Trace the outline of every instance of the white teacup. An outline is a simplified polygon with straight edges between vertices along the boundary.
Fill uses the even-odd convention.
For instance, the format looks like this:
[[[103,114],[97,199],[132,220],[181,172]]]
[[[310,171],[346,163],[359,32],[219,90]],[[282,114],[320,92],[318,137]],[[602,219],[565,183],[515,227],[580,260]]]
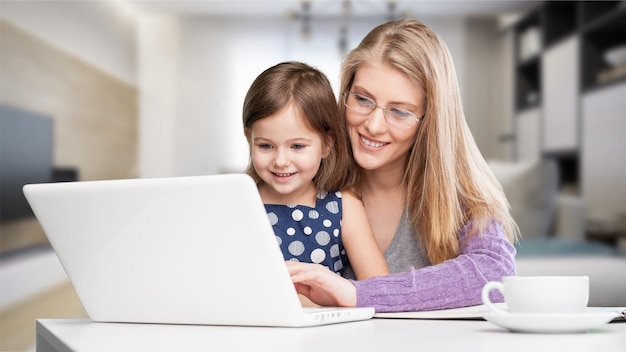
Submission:
[[[584,312],[588,304],[589,292],[589,276],[508,276],[503,278],[501,282],[490,281],[482,288],[482,302],[494,311],[507,313],[490,302],[489,293],[494,289],[500,291],[503,295],[509,313],[552,314],[577,313]]]

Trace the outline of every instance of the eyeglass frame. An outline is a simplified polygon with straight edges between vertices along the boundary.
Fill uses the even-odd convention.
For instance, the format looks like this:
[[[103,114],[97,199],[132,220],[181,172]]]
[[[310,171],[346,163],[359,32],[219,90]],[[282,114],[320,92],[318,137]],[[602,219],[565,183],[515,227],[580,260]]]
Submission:
[[[424,119],[425,114],[421,117],[419,117],[414,113],[406,108],[396,107],[397,108],[407,112],[415,116],[415,122],[412,126],[407,126],[396,123],[397,119],[392,118],[394,117],[389,118],[389,106],[381,106],[377,104],[375,100],[365,95],[358,93],[349,91],[343,93],[343,104],[346,108],[355,113],[363,116],[368,115],[375,111],[376,107],[382,109],[385,120],[393,126],[401,128],[410,128],[414,127],[417,123]],[[371,100],[374,104],[369,112],[365,113],[356,110],[348,106],[347,101],[349,94],[362,97]],[[394,105],[391,106],[393,109]]]

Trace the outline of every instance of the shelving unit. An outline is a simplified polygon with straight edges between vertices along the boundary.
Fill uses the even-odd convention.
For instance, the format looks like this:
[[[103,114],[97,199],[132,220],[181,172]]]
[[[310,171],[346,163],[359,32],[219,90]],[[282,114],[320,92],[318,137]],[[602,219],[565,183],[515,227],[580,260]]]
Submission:
[[[577,13],[579,2],[562,2],[549,2],[544,5],[543,13],[544,39],[544,46],[549,47],[566,37],[575,32],[577,28]]]
[[[538,42],[540,33],[539,31],[540,23],[540,13],[538,10],[531,13],[516,26],[515,44],[516,72],[516,81],[515,85],[516,89],[515,106],[518,111],[538,106],[540,103],[540,96],[541,90],[540,83],[541,69],[539,61],[539,54],[540,46]]]
[[[585,92],[611,84],[626,81],[626,70],[622,70],[622,74],[616,77],[612,77],[611,73],[612,69],[604,58],[605,52],[610,49],[622,45],[626,45],[626,2],[594,2],[590,3],[585,2],[581,3],[583,15],[587,11],[587,17],[582,16],[583,28],[581,36],[582,40],[581,56],[583,69],[582,76],[582,90]]]
[[[516,131],[516,156],[518,160],[528,158],[528,150],[540,150],[538,158],[556,160],[560,167],[561,181],[562,186],[572,186],[577,190],[581,183],[581,142],[585,137],[581,124],[580,102],[585,94],[626,82],[626,67],[612,67],[604,58],[607,50],[626,44],[626,1],[550,1],[540,3],[514,26],[514,71],[515,82],[514,109],[516,118],[526,118],[530,112],[539,118],[537,134],[542,138],[530,138],[528,131]],[[525,143],[536,143],[537,139],[540,145],[528,147]],[[562,133],[567,133],[566,139]]]

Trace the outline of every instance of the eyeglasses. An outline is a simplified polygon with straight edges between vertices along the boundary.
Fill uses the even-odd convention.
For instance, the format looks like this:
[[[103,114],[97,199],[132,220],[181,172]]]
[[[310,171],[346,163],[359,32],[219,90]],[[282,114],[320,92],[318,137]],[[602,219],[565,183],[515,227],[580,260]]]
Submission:
[[[381,108],[386,121],[391,125],[402,128],[411,128],[424,117],[419,118],[412,112],[404,108],[392,105],[389,105],[385,107],[377,105],[377,103],[372,99],[360,94],[352,92],[344,92],[344,106],[354,112],[363,115],[368,115],[373,112],[376,108]]]

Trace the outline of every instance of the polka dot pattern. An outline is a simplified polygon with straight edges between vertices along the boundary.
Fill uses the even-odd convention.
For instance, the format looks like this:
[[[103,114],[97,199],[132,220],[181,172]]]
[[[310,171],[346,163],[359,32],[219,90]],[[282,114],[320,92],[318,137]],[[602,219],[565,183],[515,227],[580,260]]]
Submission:
[[[299,256],[303,253],[305,249],[304,244],[300,241],[294,241],[290,243],[289,242],[288,249],[289,253],[295,257]]]
[[[341,238],[341,223],[342,205],[340,192],[318,194],[314,208],[301,205],[288,205],[266,204],[266,210],[285,260],[316,263],[324,265],[334,272],[341,272],[347,259]]]

